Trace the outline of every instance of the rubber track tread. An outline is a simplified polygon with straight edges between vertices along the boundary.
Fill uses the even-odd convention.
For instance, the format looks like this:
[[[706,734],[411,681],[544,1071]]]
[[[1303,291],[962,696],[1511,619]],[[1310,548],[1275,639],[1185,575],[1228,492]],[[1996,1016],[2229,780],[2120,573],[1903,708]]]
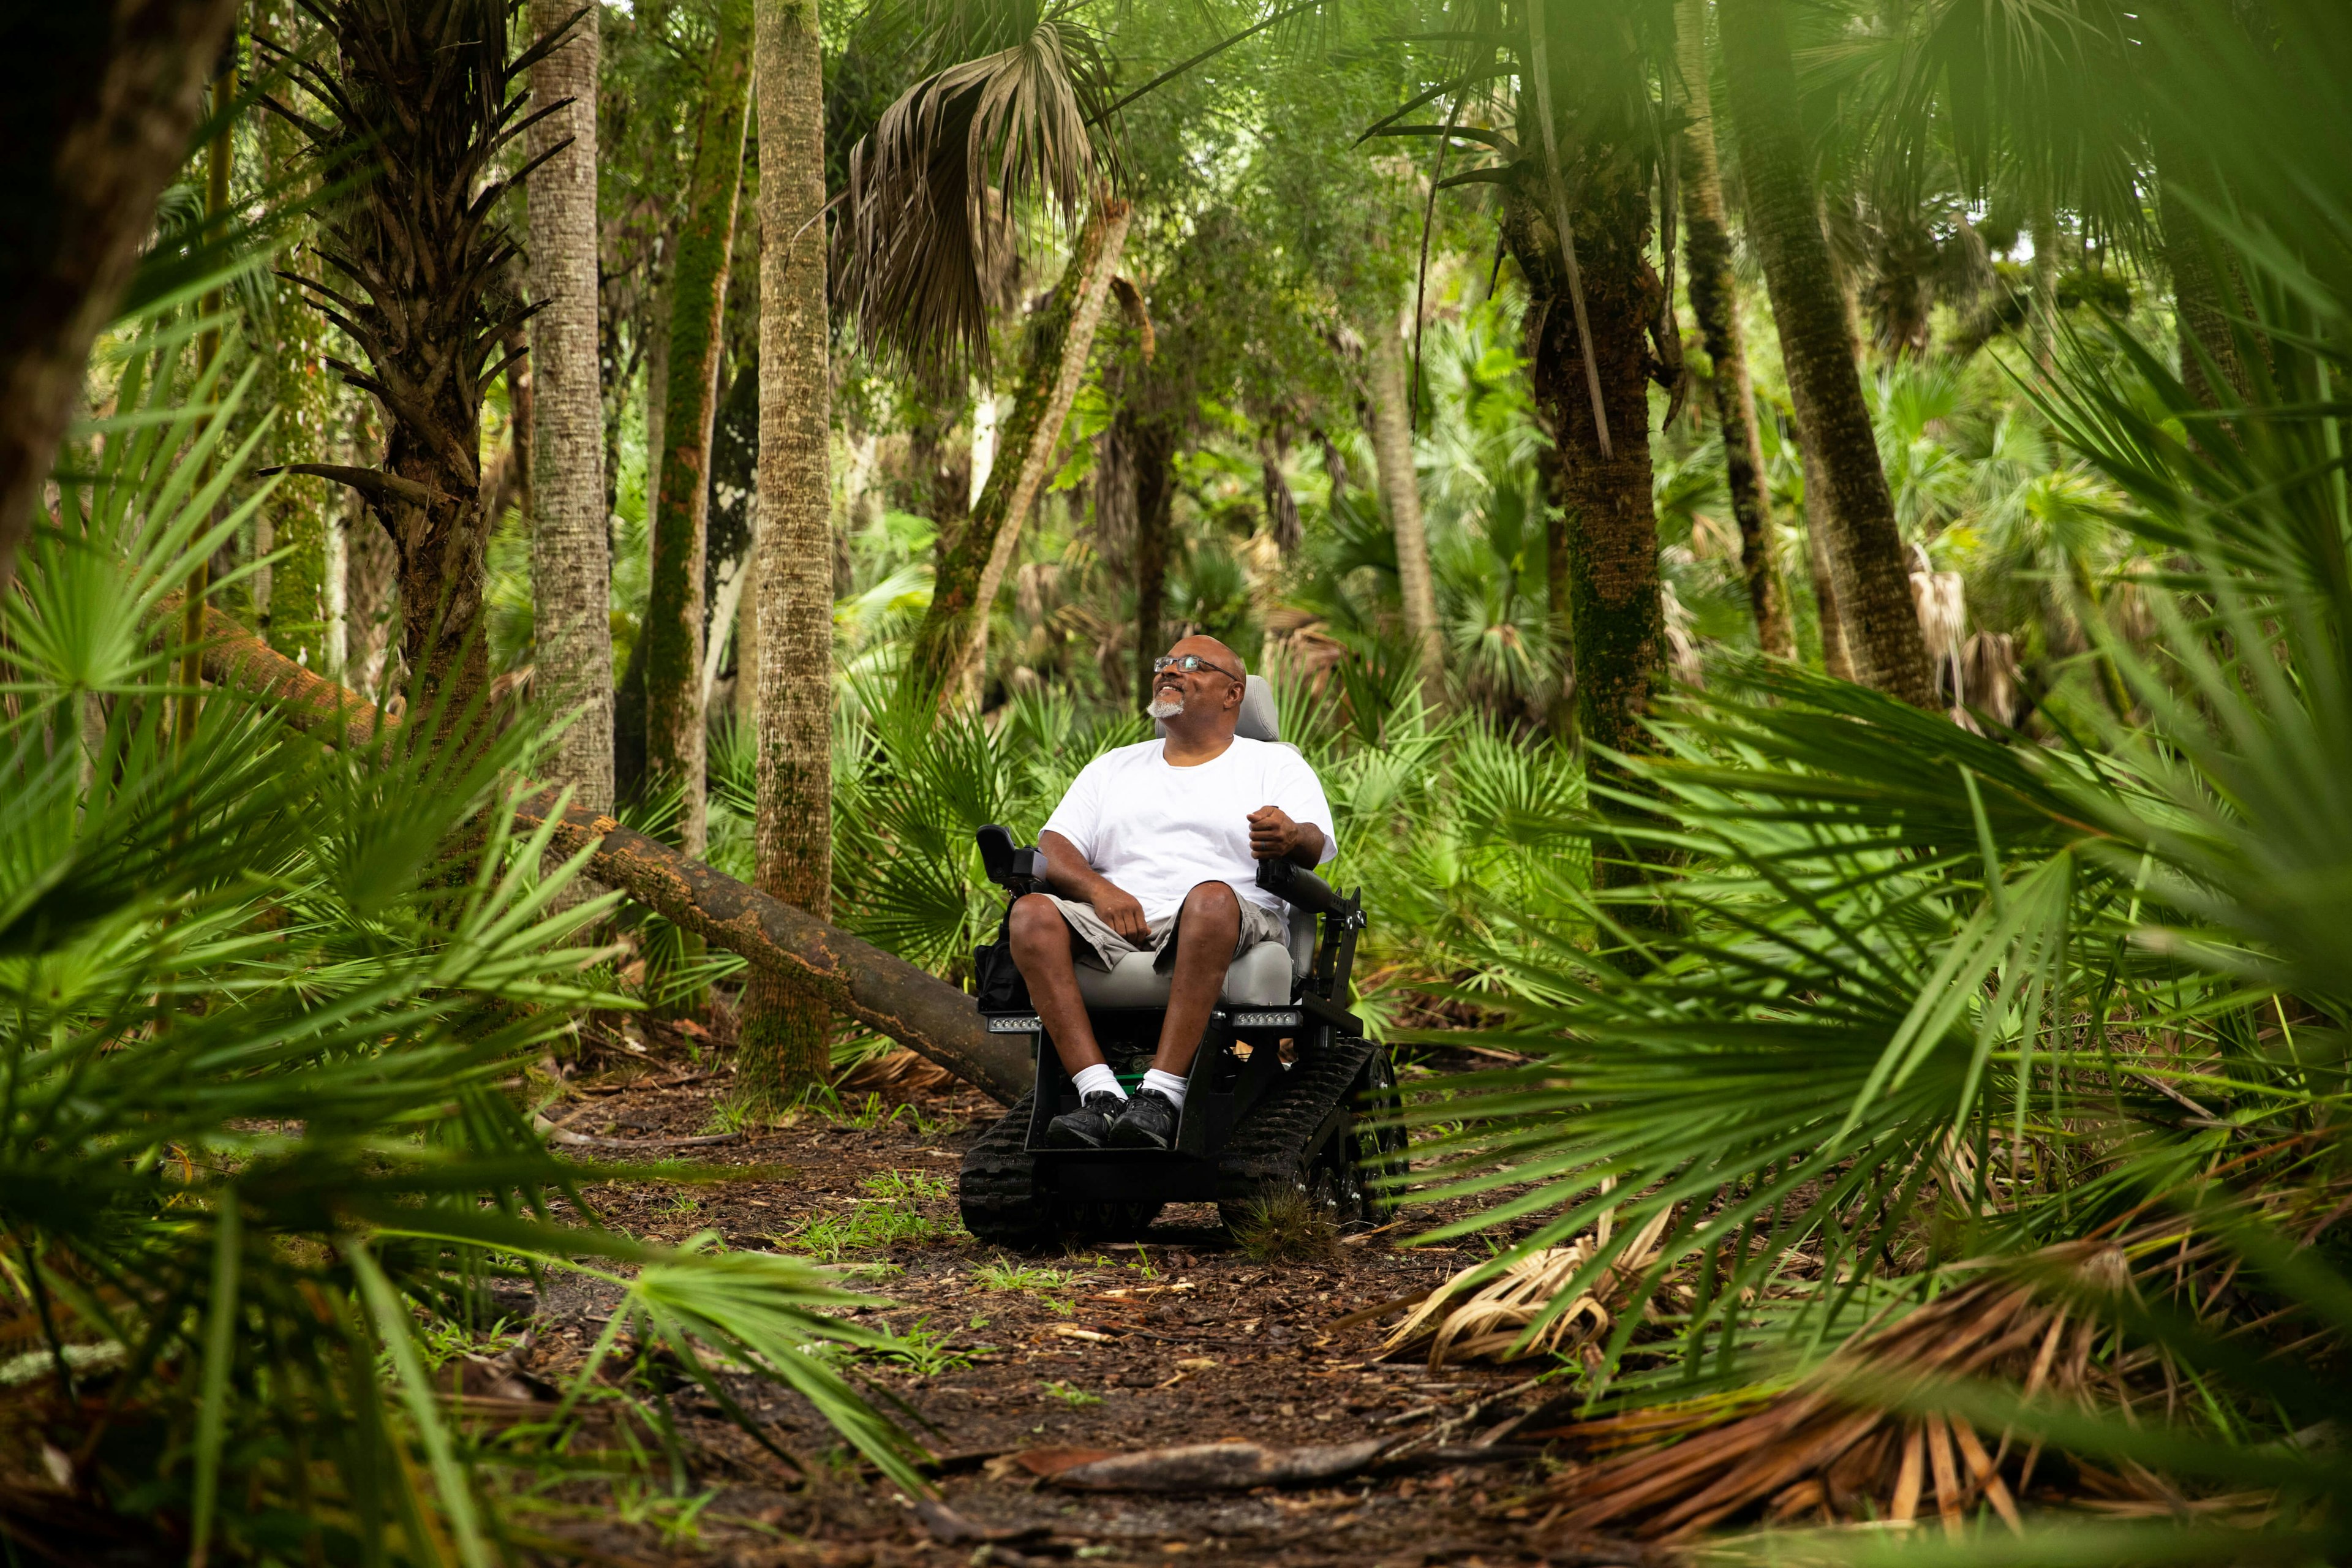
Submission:
[[[1313,1134],[1331,1110],[1345,1099],[1377,1047],[1361,1039],[1342,1039],[1331,1049],[1292,1068],[1280,1088],[1272,1092],[1237,1129],[1218,1159],[1217,1202],[1222,1205],[1244,1204],[1295,1179],[1300,1173]]]
[[[1033,1242],[1051,1233],[1051,1216],[1034,1191],[1034,1159],[1025,1147],[1034,1092],[1025,1095],[967,1152],[961,1166],[958,1197],[965,1228],[982,1241],[1013,1244]]]

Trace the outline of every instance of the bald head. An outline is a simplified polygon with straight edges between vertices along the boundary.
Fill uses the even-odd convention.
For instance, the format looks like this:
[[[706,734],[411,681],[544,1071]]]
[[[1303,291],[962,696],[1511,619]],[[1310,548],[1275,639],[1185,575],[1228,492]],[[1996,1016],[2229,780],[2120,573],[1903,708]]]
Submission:
[[[1222,746],[1233,740],[1246,687],[1247,668],[1238,654],[1220,640],[1202,633],[1181,638],[1167,652],[1171,661],[1192,655],[1201,667],[1188,671],[1171,664],[1155,675],[1149,712],[1166,728],[1171,740],[1187,747]]]

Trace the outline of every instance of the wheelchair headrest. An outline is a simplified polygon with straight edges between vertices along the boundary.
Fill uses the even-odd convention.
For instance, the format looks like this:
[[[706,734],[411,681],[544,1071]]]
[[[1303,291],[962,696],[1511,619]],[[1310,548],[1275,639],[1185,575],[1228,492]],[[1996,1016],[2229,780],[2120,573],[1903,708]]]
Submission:
[[[1236,737],[1266,742],[1279,742],[1281,738],[1278,711],[1270,681],[1263,676],[1254,674],[1247,677],[1245,692],[1238,713],[1235,731]],[[1155,736],[1164,737],[1166,733],[1164,723],[1154,721]]]

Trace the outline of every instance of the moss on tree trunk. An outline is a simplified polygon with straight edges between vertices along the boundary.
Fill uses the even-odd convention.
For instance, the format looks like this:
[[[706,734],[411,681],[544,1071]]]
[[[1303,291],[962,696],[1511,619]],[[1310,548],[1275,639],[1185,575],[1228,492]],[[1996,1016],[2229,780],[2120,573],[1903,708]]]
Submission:
[[[997,432],[997,458],[967,524],[938,561],[931,602],[916,633],[906,672],[915,689],[939,696],[960,692],[977,624],[983,628],[988,607],[980,598],[1003,529],[1017,530],[1042,481],[1044,465],[1059,437],[1076,384],[1068,368],[1073,358],[1082,366],[1097,325],[1114,260],[1124,239],[1129,209],[1122,200],[1098,200],[1054,290],[1032,317],[1025,334],[1024,369],[1011,411]]]
[[[646,785],[649,795],[677,791],[681,802],[673,840],[690,854],[699,854],[706,837],[705,734],[702,691],[705,553],[710,441],[718,398],[721,329],[740,197],[750,84],[751,17],[750,0],[724,0],[705,81],[697,143],[672,270],[668,370],[657,489],[651,531],[651,584],[645,629]]]

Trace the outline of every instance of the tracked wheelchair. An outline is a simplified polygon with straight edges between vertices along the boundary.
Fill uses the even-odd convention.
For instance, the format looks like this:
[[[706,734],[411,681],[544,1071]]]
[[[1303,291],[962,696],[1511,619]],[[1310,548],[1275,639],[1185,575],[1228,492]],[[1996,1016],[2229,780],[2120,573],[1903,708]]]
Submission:
[[[1023,1248],[1064,1238],[1130,1239],[1143,1234],[1169,1203],[1215,1202],[1226,1226],[1238,1228],[1289,1194],[1340,1227],[1383,1221],[1396,1203],[1383,1179],[1403,1172],[1404,1135],[1381,1113],[1395,1102],[1394,1071],[1386,1047],[1367,1040],[1351,1006],[1350,971],[1363,920],[1360,889],[1343,897],[1321,878],[1287,861],[1260,861],[1256,882],[1288,905],[1288,942],[1256,945],[1232,963],[1188,1079],[1188,1096],[1170,1150],[1048,1148],[1047,1123],[1080,1102],[1010,957],[1011,901],[1043,888],[1044,855],[993,824],[976,835],[987,876],[1007,891],[1006,921],[974,957],[980,1008],[990,1034],[1025,1036],[1035,1068],[1034,1087],[967,1152],[960,1171],[959,1199],[965,1226],[979,1239]],[[1131,1092],[1153,1056],[1171,988],[1148,952],[1128,954],[1108,973],[1080,963],[1077,985],[1105,1058]],[[1250,676],[1235,731],[1244,738],[1280,741],[1269,683]]]

